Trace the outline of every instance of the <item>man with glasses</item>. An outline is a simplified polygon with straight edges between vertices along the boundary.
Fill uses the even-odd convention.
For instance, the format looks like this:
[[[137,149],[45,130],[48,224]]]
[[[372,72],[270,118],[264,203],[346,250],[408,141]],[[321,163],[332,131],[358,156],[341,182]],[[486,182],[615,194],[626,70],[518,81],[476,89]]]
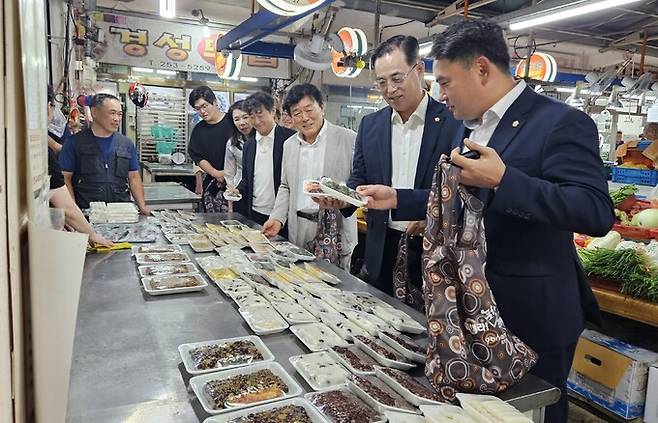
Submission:
[[[228,212],[228,202],[222,197],[226,187],[224,175],[224,168],[226,145],[232,134],[233,128],[229,117],[219,108],[217,98],[211,89],[205,85],[194,89],[189,96],[189,103],[199,114],[202,120],[193,129],[188,147],[190,158],[207,174],[202,183],[204,208],[206,212]]]
[[[510,63],[507,42],[501,26],[485,20],[470,20],[454,24],[435,37],[431,55],[434,59],[434,74],[440,85],[440,97],[463,123],[453,146],[451,161],[462,169],[459,183],[473,188],[485,205],[484,218],[487,251],[486,278],[492,290],[505,325],[539,355],[539,361],[530,372],[561,389],[559,402],[546,408],[545,423],[566,423],[568,419],[567,381],[578,339],[585,326],[585,320],[600,324],[600,312],[573,244],[573,232],[597,236],[604,236],[612,228],[614,213],[599,153],[597,127],[590,117],[575,108],[537,93],[522,80],[517,83],[509,73]],[[427,214],[428,190],[398,190],[380,185],[360,187],[358,191],[367,196],[369,209],[392,209],[395,218],[419,218]],[[472,160],[459,154],[466,149],[477,151],[481,157]]]
[[[89,208],[89,202],[130,202],[132,196],[141,213],[148,216],[151,212],[145,203],[143,183],[139,171],[139,163],[134,141],[117,132],[122,121],[123,109],[119,99],[112,95],[100,93],[94,96],[91,105],[92,122],[90,127],[78,133],[65,143],[59,155],[59,161],[66,185],[77,204],[81,209]]]
[[[273,97],[264,92],[258,92],[249,96],[245,101],[245,106],[256,130],[255,137],[245,142],[243,149],[243,178],[237,187],[229,190],[233,195],[240,194],[249,214],[249,218],[261,225],[267,221],[274,207],[276,194],[281,182],[281,168],[284,142],[293,135],[296,131],[275,125],[275,110]]]
[[[375,75],[375,85],[390,106],[362,118],[357,135],[352,174],[347,184],[351,188],[367,184],[382,184],[399,188],[430,188],[434,168],[441,154],[449,154],[451,142],[458,125],[446,107],[432,99],[423,89],[425,67],[419,55],[418,41],[415,37],[399,35],[389,39],[376,48],[370,61]],[[392,278],[401,236],[405,231],[411,235],[418,235],[422,229],[422,222],[403,222],[391,221],[389,211],[369,210],[367,217],[365,264],[370,284],[389,294],[393,294]],[[411,282],[421,285],[420,261],[423,244],[418,236],[410,240],[408,251],[409,269]],[[350,214],[354,209],[343,209],[343,214]]]

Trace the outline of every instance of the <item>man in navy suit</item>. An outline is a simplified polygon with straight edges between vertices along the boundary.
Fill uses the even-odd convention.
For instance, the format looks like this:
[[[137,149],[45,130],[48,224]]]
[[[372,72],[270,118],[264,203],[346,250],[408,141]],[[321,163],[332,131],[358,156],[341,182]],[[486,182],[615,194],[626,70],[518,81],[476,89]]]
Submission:
[[[353,188],[365,184],[383,184],[399,188],[430,188],[434,168],[441,154],[447,154],[458,125],[445,106],[432,99],[423,89],[424,73],[424,64],[419,55],[418,41],[414,37],[399,35],[386,40],[374,51],[371,60],[376,78],[375,84],[389,106],[362,118],[357,134],[352,173],[347,185]],[[422,232],[422,222],[394,222],[390,220],[389,211],[369,210],[367,217],[365,264],[369,283],[384,292],[393,294],[392,277],[401,235],[406,231],[413,236]],[[411,238],[408,254],[412,282],[421,283],[420,264],[422,249],[422,238]],[[354,208],[346,208],[341,212],[347,216],[353,214]]]
[[[261,225],[267,221],[273,209],[276,195],[281,179],[283,147],[284,142],[293,135],[296,131],[283,127],[277,126],[275,122],[275,113],[274,100],[269,94],[262,92],[257,92],[248,97],[245,101],[245,106],[256,130],[255,137],[248,140],[243,147],[243,179],[237,187],[226,192],[234,194],[241,194],[243,203],[248,211],[248,217]],[[285,236],[285,230],[281,233]]]
[[[546,409],[546,423],[567,422],[566,381],[577,341],[587,319],[595,322],[600,319],[598,307],[579,262],[573,244],[573,231],[601,237],[610,230],[614,217],[598,147],[597,127],[587,115],[565,104],[535,93],[523,81],[516,83],[508,72],[510,59],[501,27],[486,21],[466,21],[453,25],[435,38],[433,47],[434,73],[439,84],[441,96],[457,119],[463,119],[464,127],[455,142],[451,157],[454,164],[462,167],[461,184],[480,188],[479,196],[486,204],[485,223],[488,252],[486,274],[504,321],[509,329],[539,353],[539,362],[530,372],[562,389],[559,403]],[[363,186],[357,190],[370,197],[368,208],[393,209],[393,219],[419,219],[426,213],[428,190],[395,190],[385,186]],[[481,158],[474,160],[459,156],[464,149],[477,150]]]

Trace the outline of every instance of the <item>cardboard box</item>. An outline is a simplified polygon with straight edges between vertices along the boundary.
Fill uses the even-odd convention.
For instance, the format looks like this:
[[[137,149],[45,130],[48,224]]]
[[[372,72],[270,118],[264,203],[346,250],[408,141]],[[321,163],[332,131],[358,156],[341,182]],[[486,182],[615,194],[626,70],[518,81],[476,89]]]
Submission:
[[[648,384],[646,394],[646,398],[644,418],[645,423],[658,423],[658,367],[654,366],[649,369]]]
[[[643,416],[644,412],[648,374],[650,365],[658,363],[658,353],[646,350],[590,330],[585,330],[578,343],[567,385],[569,389],[585,398],[626,419],[631,419]]]

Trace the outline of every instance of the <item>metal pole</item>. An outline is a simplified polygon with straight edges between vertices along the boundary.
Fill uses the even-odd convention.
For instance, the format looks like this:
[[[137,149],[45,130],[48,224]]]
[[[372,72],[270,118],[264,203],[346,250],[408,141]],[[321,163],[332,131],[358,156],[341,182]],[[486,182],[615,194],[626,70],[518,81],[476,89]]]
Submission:
[[[374,21],[374,38],[373,36],[374,44],[375,49],[380,43],[380,21],[381,5],[382,1],[380,0],[376,0],[376,5]]]
[[[531,57],[534,52],[532,51],[533,49],[534,31],[531,31],[529,35],[528,44],[528,48],[526,58],[525,68],[523,77],[527,80],[529,78],[531,59]],[[536,2],[536,0],[532,0],[531,2],[531,6],[535,6]]]

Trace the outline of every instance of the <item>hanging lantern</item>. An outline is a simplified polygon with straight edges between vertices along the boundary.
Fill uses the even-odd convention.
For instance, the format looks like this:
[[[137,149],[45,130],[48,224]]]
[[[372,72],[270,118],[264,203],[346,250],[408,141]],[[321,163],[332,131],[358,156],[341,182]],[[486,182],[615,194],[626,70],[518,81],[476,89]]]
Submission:
[[[554,82],[557,74],[557,65],[555,59],[550,55],[543,53],[535,53],[531,55],[530,60],[529,77],[534,80]],[[525,58],[520,61],[515,70],[515,77],[524,77],[526,69],[526,60]]]
[[[283,16],[296,16],[304,13],[321,5],[327,1],[325,0],[257,0],[262,7],[275,14]]]
[[[359,57],[363,55],[367,52],[367,39],[365,34],[362,30],[348,27],[344,27],[338,31],[338,35],[342,41],[344,46],[344,52],[339,52],[332,48],[332,69],[335,75],[339,77],[346,77],[353,78],[358,76],[365,67],[365,63],[362,59],[358,59],[354,66],[345,66],[344,59],[345,55]]]
[[[225,35],[220,33],[217,36],[215,43],[215,55],[214,60],[216,73],[220,78],[229,79],[238,79],[241,70],[242,62],[242,58],[239,51],[225,53],[217,50],[217,42]]]

